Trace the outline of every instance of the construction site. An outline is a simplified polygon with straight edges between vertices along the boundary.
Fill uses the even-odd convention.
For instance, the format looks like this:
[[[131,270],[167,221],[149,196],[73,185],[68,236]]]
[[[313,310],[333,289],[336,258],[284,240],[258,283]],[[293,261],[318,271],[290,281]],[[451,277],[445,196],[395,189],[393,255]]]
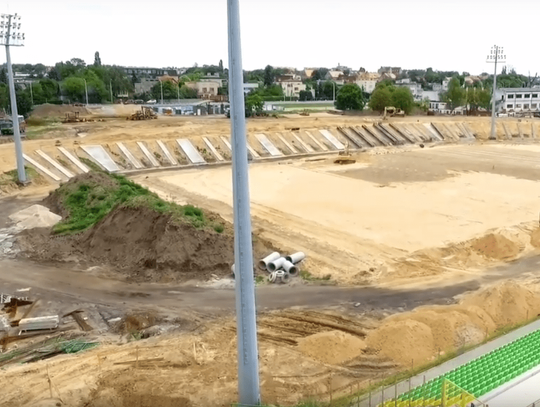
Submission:
[[[352,116],[324,113],[248,119],[247,126],[261,393],[264,406],[460,406],[496,404],[502,388],[515,388],[540,370],[537,321],[540,314],[539,222],[540,118],[504,118],[497,120],[497,140],[490,140],[490,117],[405,116],[393,111],[385,116]],[[8,138],[0,144],[0,369],[0,406],[176,406],[193,407],[234,405],[238,398],[232,182],[230,120],[224,116],[166,116],[141,106],[77,107],[41,105],[31,115],[22,148],[31,184],[17,185],[14,145]],[[540,398],[536,393],[514,405],[525,407]],[[501,369],[489,370],[496,361]]]

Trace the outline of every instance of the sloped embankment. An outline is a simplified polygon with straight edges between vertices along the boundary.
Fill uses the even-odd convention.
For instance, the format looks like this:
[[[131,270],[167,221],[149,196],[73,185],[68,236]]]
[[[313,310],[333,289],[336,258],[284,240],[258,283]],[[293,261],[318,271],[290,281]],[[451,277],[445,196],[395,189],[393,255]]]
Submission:
[[[19,244],[28,257],[42,261],[78,262],[87,265],[106,265],[136,281],[184,281],[192,279],[204,280],[213,275],[224,276],[230,274],[230,267],[234,260],[232,227],[217,214],[206,212],[190,205],[183,206],[164,201],[146,189],[123,177],[99,172],[92,172],[74,178],[49,195],[42,203],[64,219],[52,229],[41,229],[21,234]],[[254,258],[259,258],[274,248],[259,239],[255,239]]]

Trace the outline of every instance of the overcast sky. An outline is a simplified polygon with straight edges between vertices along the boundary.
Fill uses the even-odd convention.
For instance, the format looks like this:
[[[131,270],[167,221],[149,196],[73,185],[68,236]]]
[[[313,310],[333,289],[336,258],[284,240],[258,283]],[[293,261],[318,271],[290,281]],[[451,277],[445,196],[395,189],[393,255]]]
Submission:
[[[540,0],[456,0],[452,1],[430,0],[240,0],[244,69],[264,68],[267,64],[296,68],[343,65],[356,69],[364,67],[370,71],[389,65],[408,69],[432,67],[437,70],[465,71],[475,74],[493,70],[492,65],[486,63],[486,56],[494,44],[504,46],[509,66],[524,74],[540,72],[540,57],[537,45],[540,32],[534,18],[540,14]],[[103,63],[129,66],[178,67],[218,63],[221,58],[227,67],[227,0],[0,0],[0,11],[23,15],[21,31],[26,33],[26,47],[14,48],[12,54],[13,63],[42,63],[49,65],[76,57],[92,64],[95,51],[99,51]],[[3,52],[0,61],[6,61]]]

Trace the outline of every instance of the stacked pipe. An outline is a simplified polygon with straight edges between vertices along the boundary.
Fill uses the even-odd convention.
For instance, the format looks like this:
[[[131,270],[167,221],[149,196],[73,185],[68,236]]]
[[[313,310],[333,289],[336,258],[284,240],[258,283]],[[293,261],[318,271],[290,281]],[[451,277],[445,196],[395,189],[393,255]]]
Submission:
[[[297,265],[305,259],[306,255],[302,252],[298,252],[284,257],[278,252],[273,252],[258,262],[258,266],[261,270],[265,270],[268,274],[268,281],[272,283],[283,282],[283,283],[288,282],[291,277],[297,276],[299,271]],[[232,274],[234,279],[235,273],[235,267],[234,263],[231,267]]]

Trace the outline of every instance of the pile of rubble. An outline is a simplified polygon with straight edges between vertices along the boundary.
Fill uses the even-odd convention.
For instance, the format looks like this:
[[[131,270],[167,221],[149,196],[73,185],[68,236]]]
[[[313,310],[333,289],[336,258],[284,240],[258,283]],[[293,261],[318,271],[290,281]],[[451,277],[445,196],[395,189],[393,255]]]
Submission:
[[[274,252],[259,261],[258,265],[259,269],[266,271],[268,275],[268,281],[271,283],[285,283],[289,282],[290,278],[298,275],[299,271],[298,266],[306,257],[305,253],[299,252],[286,256],[282,256],[279,252]],[[233,264],[231,268],[233,279],[235,276],[235,265]]]

